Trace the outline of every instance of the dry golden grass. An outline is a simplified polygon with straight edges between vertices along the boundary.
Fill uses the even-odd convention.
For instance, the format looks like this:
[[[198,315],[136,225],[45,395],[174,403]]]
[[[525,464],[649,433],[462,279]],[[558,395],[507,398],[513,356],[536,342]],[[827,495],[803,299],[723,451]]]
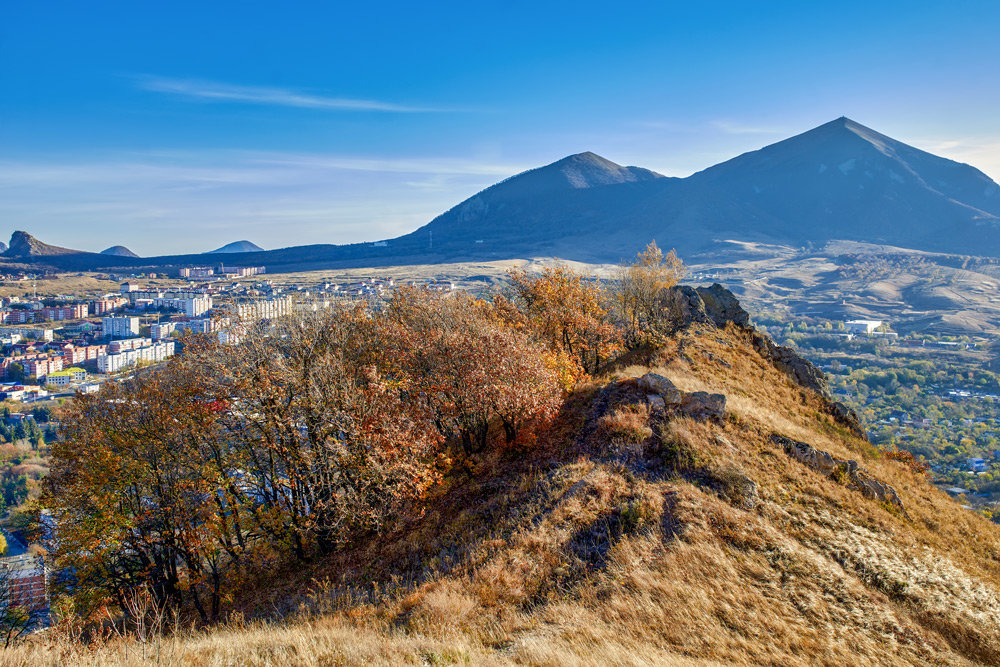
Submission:
[[[118,292],[120,283],[99,278],[97,274],[59,274],[55,279],[36,280],[33,287],[32,280],[8,281],[0,284],[0,297],[22,297],[29,296],[35,293],[40,296],[73,295],[99,294],[110,292]]]
[[[296,609],[274,624],[246,623],[204,632],[187,632],[144,646],[121,640],[91,647],[43,637],[6,653],[6,664],[140,664],[156,649],[162,664],[230,665],[313,664],[495,664],[584,665],[707,664],[1000,664],[1000,529],[961,508],[904,465],[885,458],[830,417],[821,398],[798,387],[757,355],[739,330],[688,330],[652,358],[617,371],[613,383],[586,388],[570,399],[556,427],[567,436],[530,457],[486,461],[477,477],[451,478],[422,521],[334,560],[312,566],[256,606],[293,599]],[[791,459],[770,437],[776,433],[803,440],[838,457],[854,459],[874,477],[895,487],[906,508],[906,516]],[[683,389],[719,392],[728,396],[729,416],[721,423],[651,414],[632,378],[652,369],[665,374]]]

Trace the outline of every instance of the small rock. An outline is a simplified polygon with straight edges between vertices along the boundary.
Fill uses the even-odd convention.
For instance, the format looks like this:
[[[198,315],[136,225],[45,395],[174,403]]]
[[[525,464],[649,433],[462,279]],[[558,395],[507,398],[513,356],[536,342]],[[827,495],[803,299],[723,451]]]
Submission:
[[[676,404],[681,402],[681,393],[673,383],[667,378],[661,375],[654,373],[648,373],[638,379],[638,384],[640,388],[650,393],[658,394],[662,398],[665,403]]]
[[[648,394],[646,398],[651,410],[654,411],[661,411],[665,410],[665,402],[663,397],[657,394]]]
[[[712,419],[721,420],[725,417],[726,396],[721,394],[712,394],[700,391],[684,394],[681,403],[683,411],[693,417],[700,419]]]

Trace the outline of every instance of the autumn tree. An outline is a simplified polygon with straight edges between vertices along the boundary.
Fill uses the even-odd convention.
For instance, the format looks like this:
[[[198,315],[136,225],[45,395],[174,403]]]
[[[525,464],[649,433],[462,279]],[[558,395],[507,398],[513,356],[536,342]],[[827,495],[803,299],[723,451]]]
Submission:
[[[240,324],[240,339],[225,346],[210,337],[188,337],[183,355],[120,384],[108,382],[97,395],[80,395],[63,419],[64,429],[52,447],[53,463],[44,498],[56,526],[54,553],[57,566],[76,573],[75,595],[85,610],[113,604],[126,613],[137,592],[148,592],[156,609],[171,607],[209,623],[220,617],[225,603],[247,577],[257,575],[275,558],[312,559],[420,516],[427,495],[449,466],[449,442],[471,454],[496,441],[517,442],[528,427],[542,422],[557,409],[562,396],[557,369],[561,349],[553,351],[539,341],[533,328],[508,326],[512,313],[503,313],[495,304],[461,295],[446,296],[402,289],[388,308],[378,310],[366,305],[311,313],[270,322]],[[572,332],[574,351],[589,350],[586,336]]]
[[[525,318],[528,326],[552,351],[566,354],[585,373],[593,374],[611,357],[621,349],[621,335],[609,318],[605,294],[598,284],[565,266],[547,268],[539,275],[531,275],[523,270],[513,269],[507,273],[510,279],[510,300]]]
[[[440,437],[424,405],[409,398],[407,378],[398,371],[381,335],[381,320],[363,308],[310,314],[284,321],[272,331],[250,330],[242,343],[210,350],[200,357],[217,379],[219,391],[233,396],[232,409],[222,415],[232,447],[240,453],[241,485],[257,502],[255,521],[274,543],[286,545],[298,558],[329,552],[355,536],[381,531],[390,519],[401,515],[441,476],[438,461]]]
[[[204,622],[218,618],[232,572],[243,563],[248,541],[231,488],[235,467],[214,457],[207,443],[223,443],[216,397],[205,391],[205,380],[179,359],[156,373],[148,373],[122,384],[106,383],[98,395],[79,395],[65,422],[65,438],[53,444],[53,462],[44,499],[56,526],[54,554],[57,566],[76,573],[78,597],[89,606],[98,606],[109,600],[117,603],[122,610],[132,590],[147,586],[158,604],[195,611]]]
[[[480,452],[486,447],[491,429],[497,425],[502,428],[507,442],[512,444],[524,425],[553,411],[562,396],[550,354],[526,332],[506,325],[506,319],[491,303],[460,294],[445,298],[420,290],[401,290],[394,299],[386,317],[388,330],[395,332],[386,337],[396,347],[392,357],[404,361],[405,371],[425,398],[443,436],[459,438],[465,453]]]
[[[683,278],[685,267],[673,249],[665,255],[653,240],[636,257],[634,261],[619,268],[611,291],[614,313],[622,328],[626,347],[632,348],[651,342],[662,333],[658,303],[658,296],[663,289],[674,286]]]

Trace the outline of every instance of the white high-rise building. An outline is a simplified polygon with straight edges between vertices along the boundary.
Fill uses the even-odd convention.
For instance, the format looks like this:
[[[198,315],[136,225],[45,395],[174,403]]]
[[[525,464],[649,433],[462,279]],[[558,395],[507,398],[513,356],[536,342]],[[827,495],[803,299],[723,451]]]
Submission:
[[[140,327],[140,319],[137,317],[106,317],[102,319],[102,332],[104,337],[119,338],[125,338],[139,335]]]

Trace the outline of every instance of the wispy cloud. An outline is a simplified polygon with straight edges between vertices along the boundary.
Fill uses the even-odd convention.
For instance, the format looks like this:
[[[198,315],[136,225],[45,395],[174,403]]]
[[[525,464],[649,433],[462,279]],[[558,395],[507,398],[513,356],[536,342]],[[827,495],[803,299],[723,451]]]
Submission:
[[[18,220],[20,226],[60,245],[94,250],[120,243],[143,255],[208,249],[247,236],[264,247],[283,247],[291,244],[369,241],[409,232],[491,183],[523,170],[525,166],[469,157],[415,156],[347,156],[332,154],[233,150],[174,151],[97,155],[85,162],[51,156],[47,159],[0,159],[0,218]]]
[[[148,75],[137,77],[138,86],[143,90],[207,101],[240,102],[252,104],[336,111],[368,111],[398,113],[424,113],[458,111],[458,109],[437,108],[399,104],[386,101],[322,95],[282,88],[238,85],[193,79],[175,79]]]

